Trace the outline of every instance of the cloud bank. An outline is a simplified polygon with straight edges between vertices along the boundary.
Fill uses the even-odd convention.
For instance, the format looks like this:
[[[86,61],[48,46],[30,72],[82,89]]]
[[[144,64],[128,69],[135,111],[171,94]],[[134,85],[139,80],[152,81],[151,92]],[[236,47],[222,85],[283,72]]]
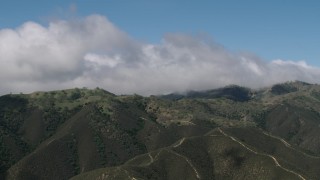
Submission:
[[[159,94],[190,90],[201,90],[220,87],[231,84],[236,84],[253,88],[258,88],[281,82],[292,80],[299,80],[314,83],[320,83],[320,68],[310,66],[304,61],[297,62],[279,59],[267,62],[252,54],[231,52],[208,38],[183,34],[167,34],[159,44],[153,44],[137,41],[111,23],[105,16],[93,15],[80,19],[53,21],[46,27],[34,22],[27,22],[15,29],[0,29],[0,94],[59,89],[78,87],[86,87],[93,88],[98,86],[117,94],[129,94],[136,93],[144,95]]]

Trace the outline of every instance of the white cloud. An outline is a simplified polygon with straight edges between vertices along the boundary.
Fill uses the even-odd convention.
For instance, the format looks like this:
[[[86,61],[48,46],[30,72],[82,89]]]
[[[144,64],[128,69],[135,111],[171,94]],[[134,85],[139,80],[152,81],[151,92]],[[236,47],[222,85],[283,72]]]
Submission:
[[[292,80],[300,80],[315,83],[319,83],[320,69],[309,65],[305,61],[293,62],[295,61],[277,60],[267,62],[252,54],[243,54],[231,52],[207,38],[181,34],[167,34],[160,44],[151,44],[138,42],[116,27],[105,17],[97,15],[93,15],[82,19],[52,21],[47,28],[34,22],[27,22],[15,29],[0,29],[0,93],[17,92],[26,92],[77,87],[101,87],[118,94],[127,93],[138,93],[144,95],[166,93],[177,91],[210,89],[232,84],[237,84],[254,88],[266,86],[276,83]]]

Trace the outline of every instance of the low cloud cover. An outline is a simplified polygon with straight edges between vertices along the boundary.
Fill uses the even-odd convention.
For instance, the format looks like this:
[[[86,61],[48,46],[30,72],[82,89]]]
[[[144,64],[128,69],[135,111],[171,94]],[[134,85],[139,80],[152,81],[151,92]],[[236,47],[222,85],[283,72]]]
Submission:
[[[58,20],[50,22],[47,27],[34,22],[27,22],[15,29],[0,29],[0,94],[60,89],[78,87],[86,87],[93,88],[98,86],[117,94],[129,94],[136,93],[144,95],[159,94],[181,91],[210,89],[232,84],[236,84],[253,88],[264,87],[276,83],[294,80],[306,81],[312,83],[320,83],[320,68],[310,66],[304,61],[298,62],[280,59],[271,61],[266,61],[253,54],[232,52],[207,37],[196,36],[183,34],[167,34],[159,44],[153,44],[137,41],[110,22],[105,16],[93,15],[82,19]]]

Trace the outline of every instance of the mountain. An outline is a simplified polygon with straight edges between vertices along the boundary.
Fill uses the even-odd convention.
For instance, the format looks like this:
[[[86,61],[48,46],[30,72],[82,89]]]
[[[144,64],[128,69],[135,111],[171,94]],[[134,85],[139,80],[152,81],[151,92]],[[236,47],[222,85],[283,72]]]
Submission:
[[[182,94],[176,93],[160,96],[163,98],[167,99],[176,100],[184,98],[194,99],[198,98],[211,99],[216,98],[220,98],[224,97],[231,100],[243,102],[251,99],[251,93],[250,89],[243,87],[242,87],[235,85],[231,85],[222,88],[204,91],[190,91],[185,94]]]
[[[30,94],[5,95],[0,97],[0,179],[160,179],[301,179],[317,179],[320,175],[320,132],[320,86],[297,81],[289,82],[258,90],[232,85],[223,88],[198,92],[194,91],[184,94],[144,97],[137,95],[124,95],[118,96],[98,88],[92,90],[83,88],[46,92],[37,92]]]

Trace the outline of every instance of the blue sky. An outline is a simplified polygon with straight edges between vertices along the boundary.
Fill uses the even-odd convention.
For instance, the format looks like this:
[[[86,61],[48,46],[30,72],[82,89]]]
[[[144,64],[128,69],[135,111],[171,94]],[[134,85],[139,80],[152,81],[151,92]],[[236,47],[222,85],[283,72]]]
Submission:
[[[0,0],[0,94],[83,87],[94,88],[98,86],[117,94],[130,94],[134,93],[145,95],[210,89],[235,84],[252,88],[261,88],[288,81],[298,80],[313,83],[320,83],[320,22],[320,0],[268,0],[263,1],[253,0],[123,0],[76,0],[72,1],[62,0],[30,0],[26,1],[8,0]]]
[[[148,42],[159,42],[165,33],[178,32],[182,32],[194,34],[207,34],[212,37],[215,41],[234,51],[248,51],[256,54],[266,60],[283,59],[296,61],[301,60],[305,60],[308,64],[320,66],[320,25],[319,21],[320,13],[320,1],[314,0],[303,1],[301,0],[270,0],[266,1],[248,0],[204,0],[200,1],[190,0],[114,0],[73,1],[59,0],[54,1],[44,0],[19,1],[7,0],[2,0],[0,11],[0,28],[9,28],[19,27],[24,21],[34,21],[44,24],[51,18],[72,18],[72,16],[85,16],[97,13],[105,16],[121,29],[137,39]],[[70,10],[70,6],[76,7],[76,10]]]

